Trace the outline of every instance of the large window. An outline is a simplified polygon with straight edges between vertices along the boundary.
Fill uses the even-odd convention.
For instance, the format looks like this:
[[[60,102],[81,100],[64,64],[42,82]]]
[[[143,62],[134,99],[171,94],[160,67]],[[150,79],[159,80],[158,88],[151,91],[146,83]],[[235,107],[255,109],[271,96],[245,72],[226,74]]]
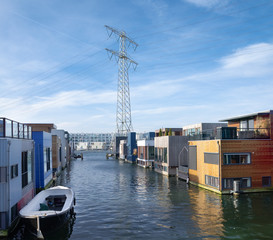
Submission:
[[[45,172],[49,171],[51,167],[50,168],[51,162],[51,149],[49,148],[44,148],[44,172]]]
[[[149,153],[148,160],[150,160],[154,159],[154,147],[152,146],[148,146],[149,150],[148,149]]]
[[[249,153],[225,153],[224,156],[224,165],[237,164],[250,164],[251,162],[251,154]]]
[[[249,177],[245,177],[247,178],[224,178],[223,181],[223,188],[226,189],[233,189],[233,183],[235,180],[239,180],[240,182],[240,188],[250,188],[251,186],[251,178]]]
[[[205,184],[213,187],[219,188],[219,179],[218,177],[208,176],[210,175],[205,175]]]
[[[22,188],[23,188],[27,185],[32,181],[32,171],[33,173],[32,164],[32,152],[30,151],[24,151],[26,152],[22,152],[22,158],[21,162],[22,168]]]

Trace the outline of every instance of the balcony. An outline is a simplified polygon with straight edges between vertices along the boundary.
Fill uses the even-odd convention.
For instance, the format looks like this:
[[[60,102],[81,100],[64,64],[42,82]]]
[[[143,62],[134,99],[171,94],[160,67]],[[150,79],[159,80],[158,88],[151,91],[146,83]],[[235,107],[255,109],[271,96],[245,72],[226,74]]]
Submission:
[[[198,134],[189,136],[189,140],[204,140],[225,139],[270,139],[270,128],[246,128],[226,127],[217,127],[217,129],[213,130],[206,130],[205,132],[201,132]]]
[[[24,124],[5,118],[0,118],[0,138],[8,138],[27,139],[32,139],[32,128],[26,124]]]

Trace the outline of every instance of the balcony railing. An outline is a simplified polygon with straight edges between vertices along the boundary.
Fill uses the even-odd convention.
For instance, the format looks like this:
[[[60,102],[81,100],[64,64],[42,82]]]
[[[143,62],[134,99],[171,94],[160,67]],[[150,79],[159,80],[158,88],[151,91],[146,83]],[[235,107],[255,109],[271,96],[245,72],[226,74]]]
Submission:
[[[237,135],[238,139],[270,139],[270,128],[237,128]]]
[[[24,124],[5,118],[0,118],[0,137],[3,138],[8,138],[27,139],[32,139],[32,128],[26,124]]]
[[[195,140],[203,140],[224,139],[270,139],[270,128],[246,128],[226,127],[218,127],[217,129],[213,130],[208,130],[201,132],[197,134],[193,134],[188,136],[190,140],[194,141]]]

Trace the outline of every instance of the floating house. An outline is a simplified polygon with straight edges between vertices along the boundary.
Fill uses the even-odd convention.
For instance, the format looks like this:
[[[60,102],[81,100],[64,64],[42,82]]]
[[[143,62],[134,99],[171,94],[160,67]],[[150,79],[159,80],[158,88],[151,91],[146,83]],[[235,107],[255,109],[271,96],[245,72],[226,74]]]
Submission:
[[[32,133],[32,137],[35,143],[35,157],[36,175],[35,173],[36,179],[36,188],[38,191],[47,188],[51,183],[53,179],[52,162],[52,134],[44,131],[33,131]]]
[[[188,136],[189,141],[190,140],[209,140],[216,139],[217,135],[217,129],[220,127],[227,127],[227,123],[200,123],[196,124],[193,124],[185,126],[183,126],[183,136]],[[177,174],[178,178],[185,180],[189,180],[189,161],[188,159],[189,155],[189,151],[191,151],[188,146],[184,146],[182,150],[179,155],[179,165],[177,169]]]
[[[35,182],[34,147],[34,143],[32,139],[32,131],[30,126],[5,118],[0,118],[0,236],[6,236],[8,233],[8,229],[14,225],[18,217],[18,213],[33,197],[35,193]]]
[[[165,129],[155,131],[156,135],[154,142],[154,153],[155,157],[154,162],[154,170],[159,173],[169,176],[175,176],[177,173],[177,169],[179,165],[179,158],[184,148],[188,146],[188,136],[182,136],[182,128],[163,128]],[[160,136],[161,134],[167,136]]]
[[[143,139],[145,140],[138,140],[137,142],[138,152],[137,150],[138,155],[137,160],[137,165],[138,165],[145,168],[152,167],[154,167],[154,140],[149,140]]]
[[[137,164],[142,167],[146,168],[150,167],[154,167],[154,142],[155,132],[148,132],[150,133],[142,134],[142,139],[137,141]]]
[[[127,140],[127,136],[118,136],[116,135],[112,138],[114,139],[113,144],[113,152],[115,156],[116,159],[118,159],[120,154],[120,141],[125,140]]]
[[[217,135],[216,139],[210,140],[197,140],[189,141],[189,181],[194,184],[221,194],[237,193],[242,192],[244,193],[251,192],[272,191],[273,165],[273,111],[269,110],[225,119],[220,121],[228,122],[228,127],[219,127],[217,130]]]

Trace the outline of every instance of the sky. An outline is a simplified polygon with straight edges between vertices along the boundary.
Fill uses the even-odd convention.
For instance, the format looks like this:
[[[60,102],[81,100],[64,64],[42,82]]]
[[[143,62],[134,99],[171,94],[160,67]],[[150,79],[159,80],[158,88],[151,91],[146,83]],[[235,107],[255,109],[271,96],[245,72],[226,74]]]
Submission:
[[[24,123],[54,123],[58,128],[74,133],[111,133],[116,131],[116,112],[118,73],[118,65],[114,58],[110,59],[105,48],[119,51],[118,41],[113,34],[110,38],[105,25],[126,33],[127,36],[138,44],[136,50],[128,47],[128,56],[138,63],[136,70],[129,68],[132,123],[135,132],[148,132],[164,127],[177,128],[202,122],[217,122],[222,119],[255,112],[272,109],[273,97],[273,1],[269,0],[129,0],[46,0],[2,0],[0,4],[0,116]]]

